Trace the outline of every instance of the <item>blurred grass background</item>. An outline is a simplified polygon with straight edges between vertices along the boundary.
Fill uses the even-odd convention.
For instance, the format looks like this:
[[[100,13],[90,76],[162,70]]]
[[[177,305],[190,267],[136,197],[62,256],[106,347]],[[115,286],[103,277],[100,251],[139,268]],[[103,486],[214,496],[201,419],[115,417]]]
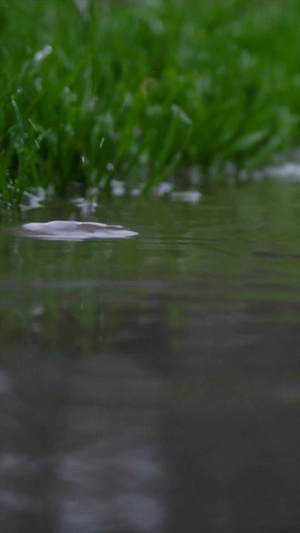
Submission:
[[[175,173],[198,165],[202,170],[203,184],[213,177],[208,171],[212,166],[220,170],[213,175],[221,182],[227,179],[221,168],[229,161],[239,168],[258,168],[275,153],[299,145],[300,129],[300,63],[299,0],[184,0],[124,1],[92,0],[86,2],[69,0],[0,0],[0,77],[0,194],[4,202],[19,201],[23,191],[35,186],[50,187],[58,194],[64,194],[75,181],[84,190],[90,187],[109,189],[112,178],[126,181],[129,187],[140,187],[146,190]]]

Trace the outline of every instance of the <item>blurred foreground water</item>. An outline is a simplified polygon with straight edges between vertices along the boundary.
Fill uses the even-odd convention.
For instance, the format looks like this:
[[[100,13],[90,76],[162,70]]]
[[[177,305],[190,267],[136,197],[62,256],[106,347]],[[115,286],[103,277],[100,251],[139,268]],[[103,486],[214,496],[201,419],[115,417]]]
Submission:
[[[0,396],[1,407],[0,504],[0,528],[2,532],[121,533],[181,533],[185,531],[207,533],[298,533],[300,522],[300,185],[265,182],[240,189],[225,189],[203,197],[198,204],[164,199],[115,199],[93,207],[90,213],[81,210],[82,204],[54,205],[35,209],[0,223]],[[26,239],[12,231],[20,222],[37,222],[63,219],[83,220],[119,224],[139,234],[130,239],[73,242]]]

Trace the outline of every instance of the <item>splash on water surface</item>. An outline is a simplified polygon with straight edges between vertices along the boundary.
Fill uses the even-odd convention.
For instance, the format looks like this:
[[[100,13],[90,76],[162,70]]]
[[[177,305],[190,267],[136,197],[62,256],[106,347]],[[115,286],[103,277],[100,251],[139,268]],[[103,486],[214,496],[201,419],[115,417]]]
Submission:
[[[108,225],[103,223],[70,221],[57,220],[43,223],[35,222],[23,224],[18,230],[18,234],[21,236],[45,240],[81,241],[91,239],[119,239],[131,237],[137,235],[137,232],[126,229],[119,225]]]

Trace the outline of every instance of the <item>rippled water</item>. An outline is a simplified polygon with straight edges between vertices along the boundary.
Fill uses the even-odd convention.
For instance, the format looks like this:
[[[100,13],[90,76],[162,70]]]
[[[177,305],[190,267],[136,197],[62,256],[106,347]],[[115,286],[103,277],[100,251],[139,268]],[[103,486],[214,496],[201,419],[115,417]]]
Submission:
[[[171,533],[194,532],[217,533],[298,532],[300,521],[300,355],[300,186],[265,182],[241,189],[226,189],[204,195],[198,203],[153,199],[114,199],[85,212],[80,203],[53,205],[28,211],[20,217],[3,213],[0,229],[0,370],[1,446],[0,464],[1,532]],[[25,238],[14,229],[20,224],[53,220],[78,220],[122,226],[139,234],[130,239],[105,239],[74,242]]]

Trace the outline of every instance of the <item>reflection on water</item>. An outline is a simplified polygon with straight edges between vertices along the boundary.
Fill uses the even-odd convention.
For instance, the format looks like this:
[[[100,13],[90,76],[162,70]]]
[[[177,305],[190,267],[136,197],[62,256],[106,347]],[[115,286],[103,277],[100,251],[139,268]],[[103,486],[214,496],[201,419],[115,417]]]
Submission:
[[[181,533],[185,531],[249,533],[294,532],[299,531],[300,462],[300,359],[300,299],[299,248],[300,195],[295,187],[262,184],[246,190],[226,192],[203,199],[202,205],[173,204],[163,200],[133,200],[125,205],[114,201],[98,210],[94,218],[138,230],[139,236],[131,240],[69,243],[23,239],[3,229],[0,234],[0,349],[1,449],[0,462],[1,532],[36,532]],[[32,213],[32,220],[48,220],[79,215],[56,206]]]

